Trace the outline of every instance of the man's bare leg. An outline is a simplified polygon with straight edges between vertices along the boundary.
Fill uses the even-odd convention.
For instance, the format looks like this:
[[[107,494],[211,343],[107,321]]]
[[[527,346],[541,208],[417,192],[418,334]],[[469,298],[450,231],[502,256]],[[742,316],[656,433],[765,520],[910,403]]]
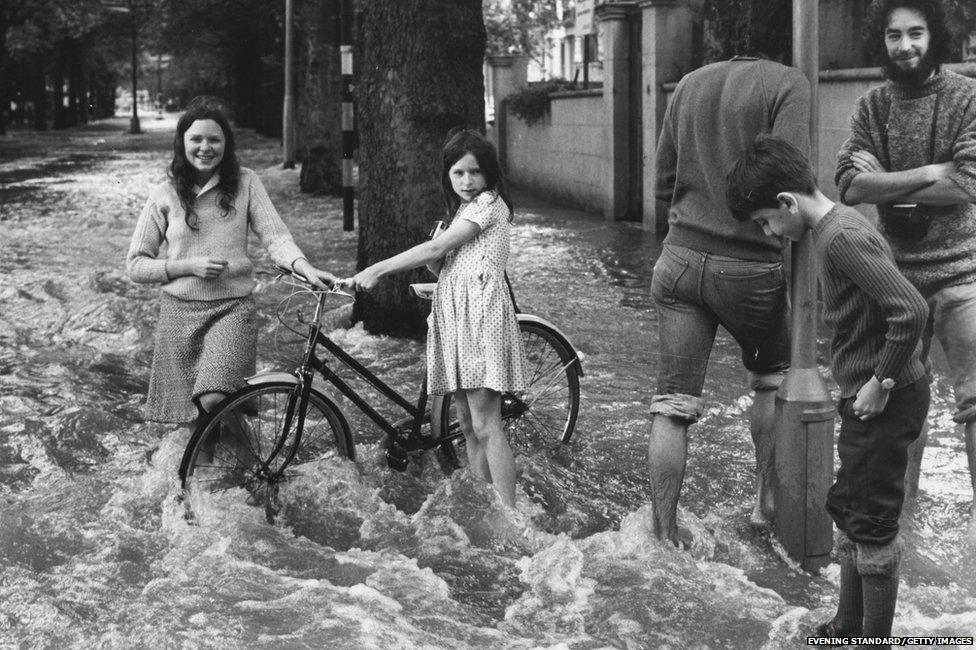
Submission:
[[[925,447],[927,443],[929,426],[927,419],[918,438],[908,447],[908,459],[905,476],[905,497],[903,509],[903,515],[913,511],[917,501],[920,476],[920,470]]]
[[[757,498],[751,516],[751,522],[755,525],[768,525],[772,523],[774,514],[775,472],[775,402],[776,390],[756,390],[752,407],[750,411],[750,429],[756,452],[757,482]]]
[[[976,535],[976,420],[969,420],[965,426],[965,445],[967,456],[971,482],[973,490],[973,500],[970,507],[970,528]]]
[[[676,512],[687,460],[687,435],[688,423],[683,420],[655,413],[652,421],[649,439],[648,456],[651,496],[654,512],[654,532],[658,539],[670,541],[679,546]]]

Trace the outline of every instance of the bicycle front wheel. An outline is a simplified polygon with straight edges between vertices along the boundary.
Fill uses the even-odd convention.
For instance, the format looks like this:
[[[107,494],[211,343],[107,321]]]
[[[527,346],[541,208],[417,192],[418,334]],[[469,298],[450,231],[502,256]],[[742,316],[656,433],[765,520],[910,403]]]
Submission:
[[[310,392],[305,413],[301,414],[299,386],[285,382],[271,382],[247,387],[225,399],[193,434],[182,459],[180,473],[181,485],[186,489],[215,493],[240,488],[246,489],[253,495],[266,494],[268,489],[335,459],[354,459],[355,449],[347,422],[336,406],[325,396],[314,390]]]
[[[528,450],[556,442],[568,444],[573,434],[579,411],[580,397],[578,362],[574,353],[550,328],[535,322],[518,322],[526,357],[527,387],[524,392],[506,392],[502,394],[502,413],[503,425],[513,449]],[[440,414],[442,431],[456,435],[459,427],[452,395],[444,398]]]

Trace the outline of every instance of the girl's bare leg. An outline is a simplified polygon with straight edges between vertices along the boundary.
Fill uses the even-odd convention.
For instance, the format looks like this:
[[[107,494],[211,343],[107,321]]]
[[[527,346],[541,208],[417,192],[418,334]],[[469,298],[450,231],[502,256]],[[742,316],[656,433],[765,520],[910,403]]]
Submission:
[[[230,462],[246,466],[252,462],[254,455],[249,439],[245,432],[245,425],[238,413],[232,413],[224,421],[227,425],[222,431],[221,436],[222,448],[225,455],[229,453],[233,458],[223,458],[222,462]],[[204,413],[209,413],[227,397],[224,393],[216,392],[199,394],[197,401]],[[209,453],[214,454],[219,440],[215,437],[210,443],[212,447]],[[201,417],[205,417],[202,412]]]
[[[514,458],[502,425],[501,412],[501,399],[499,393],[490,389],[480,388],[465,391],[466,403],[472,424],[473,436],[484,449],[491,482],[505,504],[514,508],[516,475]]]
[[[492,478],[487,458],[486,447],[474,434],[471,414],[465,390],[457,390],[454,395],[459,424],[464,435],[466,452],[468,459],[469,469],[476,477],[491,484]]]
[[[197,400],[201,408],[208,413],[222,401],[227,396],[223,393],[217,392],[212,392],[208,393],[203,393],[198,396]]]

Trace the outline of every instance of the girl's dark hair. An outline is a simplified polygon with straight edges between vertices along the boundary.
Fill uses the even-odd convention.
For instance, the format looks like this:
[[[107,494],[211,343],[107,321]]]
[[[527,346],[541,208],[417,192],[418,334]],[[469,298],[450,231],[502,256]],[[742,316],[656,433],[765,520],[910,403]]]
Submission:
[[[230,213],[239,187],[240,165],[237,158],[233,132],[219,100],[215,98],[202,96],[193,99],[177,123],[173,146],[174,154],[169,167],[169,175],[185,212],[185,220],[190,229],[196,229],[196,216],[192,210],[196,195],[193,191],[195,170],[186,158],[184,134],[196,120],[212,120],[220,126],[225,140],[223,157],[216,171],[219,175],[217,189],[220,194],[219,204],[224,216]]]
[[[809,195],[813,194],[817,187],[816,180],[807,157],[789,142],[775,136],[761,135],[749,146],[727,175],[727,202],[733,216],[740,221],[748,221],[754,211],[764,208],[775,208],[780,204],[777,195],[781,192],[794,192]]]
[[[513,204],[509,196],[495,146],[481,133],[472,129],[454,128],[449,133],[443,148],[441,184],[448,215],[453,216],[461,206],[461,200],[452,188],[449,171],[466,154],[471,153],[477,161],[486,181],[485,190],[495,191],[508,207],[510,222],[514,217]]]
[[[953,36],[947,25],[945,11],[940,0],[873,0],[868,9],[863,35],[872,56],[883,66],[888,64],[888,56],[885,44],[885,31],[888,25],[891,12],[900,8],[911,9],[918,12],[924,17],[930,34],[929,55],[937,66],[949,61],[953,40]]]

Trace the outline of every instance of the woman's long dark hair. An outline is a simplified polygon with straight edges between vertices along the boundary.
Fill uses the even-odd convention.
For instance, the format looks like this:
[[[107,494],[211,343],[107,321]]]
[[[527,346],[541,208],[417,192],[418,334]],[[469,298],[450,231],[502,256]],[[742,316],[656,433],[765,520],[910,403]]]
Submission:
[[[443,148],[441,184],[448,215],[453,216],[461,206],[461,199],[453,190],[449,171],[463,157],[469,153],[474,156],[486,180],[485,190],[495,191],[508,207],[510,222],[514,217],[514,206],[509,196],[495,146],[483,135],[476,130],[455,128],[450,131]]]
[[[193,211],[193,206],[196,197],[193,190],[196,171],[187,159],[184,138],[185,133],[196,120],[212,120],[218,124],[223,132],[225,142],[223,156],[216,171],[219,175],[217,189],[220,194],[219,203],[223,216],[230,214],[239,187],[240,165],[237,158],[233,132],[226,116],[218,100],[210,97],[197,97],[190,102],[185,113],[181,116],[177,124],[173,147],[174,155],[169,167],[169,175],[185,212],[185,220],[190,229],[196,229],[197,218]]]

